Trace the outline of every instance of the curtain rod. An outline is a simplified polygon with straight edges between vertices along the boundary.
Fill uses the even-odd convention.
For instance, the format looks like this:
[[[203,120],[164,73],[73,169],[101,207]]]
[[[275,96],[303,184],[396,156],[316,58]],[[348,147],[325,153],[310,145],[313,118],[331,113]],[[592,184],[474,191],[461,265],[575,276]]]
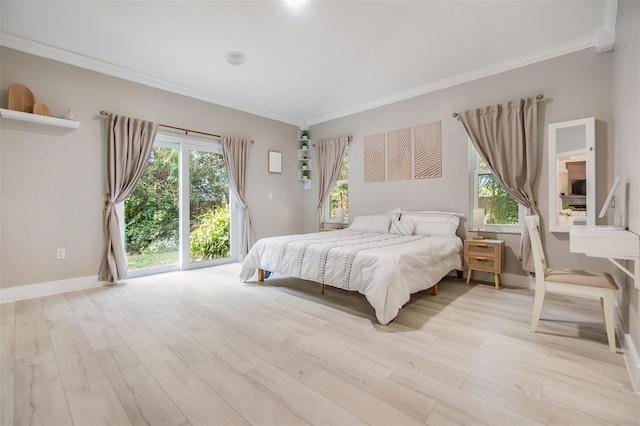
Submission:
[[[539,101],[543,99],[544,97],[544,95],[542,94],[540,94],[536,96],[536,100]],[[454,112],[452,115],[453,118],[455,118],[459,116],[459,114]]]
[[[353,137],[352,135],[348,135],[347,138],[348,143],[352,142],[353,141]],[[314,144],[316,143],[312,144],[312,147],[316,148],[316,144]]]
[[[187,136],[190,133],[198,134],[203,135],[219,138],[222,136],[214,134],[198,131],[188,129],[179,127],[162,124],[158,124],[159,126],[176,130],[184,131]],[[101,112],[100,110],[100,116],[105,117],[109,114],[107,111],[102,110]],[[250,142],[253,144],[253,141]]]

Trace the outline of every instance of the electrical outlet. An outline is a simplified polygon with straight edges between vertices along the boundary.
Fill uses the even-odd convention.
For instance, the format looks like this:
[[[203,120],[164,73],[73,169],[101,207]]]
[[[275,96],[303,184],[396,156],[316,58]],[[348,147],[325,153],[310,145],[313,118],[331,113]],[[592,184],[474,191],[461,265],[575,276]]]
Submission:
[[[63,259],[64,259],[66,255],[65,248],[58,248],[56,251],[56,256],[58,260]]]

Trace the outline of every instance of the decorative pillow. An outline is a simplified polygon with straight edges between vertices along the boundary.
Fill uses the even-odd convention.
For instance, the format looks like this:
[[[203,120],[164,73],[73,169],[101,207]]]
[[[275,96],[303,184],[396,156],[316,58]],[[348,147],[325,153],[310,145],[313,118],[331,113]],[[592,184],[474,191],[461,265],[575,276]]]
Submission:
[[[409,236],[413,235],[414,230],[416,226],[416,223],[410,220],[395,220],[391,222],[390,233],[405,236]]]
[[[401,214],[402,214],[402,210],[401,208],[397,208],[387,213],[392,216],[392,220],[400,220]]]
[[[447,237],[455,237],[461,214],[459,213],[429,211],[419,211],[415,212],[403,212],[400,221],[411,221],[415,222],[415,228],[414,233],[418,235],[438,236]]]
[[[389,229],[391,218],[387,215],[377,215],[372,217],[369,226],[368,232],[379,233],[389,233]]]

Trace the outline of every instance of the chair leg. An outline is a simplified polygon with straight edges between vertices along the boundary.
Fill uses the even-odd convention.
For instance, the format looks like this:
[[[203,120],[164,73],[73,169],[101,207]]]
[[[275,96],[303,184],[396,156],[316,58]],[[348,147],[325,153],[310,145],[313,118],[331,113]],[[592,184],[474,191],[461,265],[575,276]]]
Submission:
[[[535,333],[538,325],[541,314],[542,309],[545,295],[545,290],[539,290],[535,292],[534,306],[533,309],[530,331]]]
[[[609,347],[610,352],[616,353],[615,333],[614,326],[614,314],[613,291],[605,291],[603,295],[602,302],[603,309],[606,329]]]

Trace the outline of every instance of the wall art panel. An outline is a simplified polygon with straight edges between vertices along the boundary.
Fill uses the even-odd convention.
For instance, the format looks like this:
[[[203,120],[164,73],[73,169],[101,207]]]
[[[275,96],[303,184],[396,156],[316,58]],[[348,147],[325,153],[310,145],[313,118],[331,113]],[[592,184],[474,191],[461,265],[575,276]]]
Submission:
[[[400,180],[411,180],[411,128],[405,128],[387,132],[387,179],[391,181]]]
[[[381,182],[385,181],[385,134],[383,133],[367,136],[364,139],[364,182]]]
[[[441,135],[441,122],[438,121],[416,126],[413,129],[414,168],[414,178],[418,179],[442,177],[442,158]]]

